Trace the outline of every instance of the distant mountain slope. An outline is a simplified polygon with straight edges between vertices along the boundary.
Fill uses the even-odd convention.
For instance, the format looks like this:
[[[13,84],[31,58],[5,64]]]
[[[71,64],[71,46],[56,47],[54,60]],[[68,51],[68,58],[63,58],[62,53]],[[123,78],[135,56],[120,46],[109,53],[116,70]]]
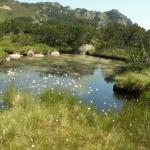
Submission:
[[[1,0],[0,3],[0,20],[2,21],[6,19],[9,19],[17,17],[29,17],[33,18],[35,22],[43,22],[47,21],[56,22],[70,22],[70,21],[74,22],[78,21],[79,22],[85,21],[95,23],[101,25],[105,25],[109,23],[110,22],[115,22],[126,25],[130,25],[132,24],[131,20],[126,17],[126,16],[122,14],[117,10],[113,10],[102,13],[103,12],[93,11],[89,11],[85,9],[78,9],[80,8],[74,9],[70,8],[69,6],[65,7],[56,2],[52,3],[53,2],[36,3],[30,4],[32,3],[23,3],[13,0]]]

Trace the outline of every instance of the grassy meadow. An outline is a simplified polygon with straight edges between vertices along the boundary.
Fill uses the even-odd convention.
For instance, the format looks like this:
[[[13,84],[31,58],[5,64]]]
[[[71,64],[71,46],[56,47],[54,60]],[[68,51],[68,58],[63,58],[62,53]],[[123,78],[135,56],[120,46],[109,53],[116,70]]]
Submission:
[[[150,143],[149,145],[150,137],[149,133],[150,131],[150,111],[148,101],[150,97],[149,93],[144,94],[138,102],[133,102],[127,103],[121,111],[117,113],[109,112],[100,113],[95,110],[94,106],[84,104],[78,99],[69,95],[69,93],[58,90],[50,91],[49,90],[45,91],[40,95],[36,97],[32,97],[29,93],[25,93],[17,90],[14,86],[9,86],[4,94],[4,101],[5,99],[6,108],[0,112],[0,118],[1,122],[0,127],[0,149],[10,149],[8,150],[20,149],[24,150],[29,149],[52,149],[56,150],[60,149],[72,150],[70,149],[101,150],[110,149],[114,150],[118,149],[123,150],[139,150],[143,149],[145,150],[150,148]]]

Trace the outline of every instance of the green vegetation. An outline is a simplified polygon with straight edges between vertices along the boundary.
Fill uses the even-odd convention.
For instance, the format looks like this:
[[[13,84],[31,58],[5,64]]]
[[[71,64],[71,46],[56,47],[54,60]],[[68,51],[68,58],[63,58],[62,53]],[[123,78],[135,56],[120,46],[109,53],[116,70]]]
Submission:
[[[115,78],[115,87],[114,89],[116,90],[130,92],[137,92],[150,91],[150,69],[144,69],[146,70],[136,71],[127,71],[119,75]]]
[[[18,91],[12,86],[5,92],[5,100],[14,107],[9,107],[5,110],[0,112],[0,118],[1,122],[0,127],[0,149],[29,149],[33,148],[38,149],[59,149],[61,146],[61,149],[84,149],[88,150],[95,149],[110,149],[114,150],[119,149],[131,150],[144,149],[149,149],[150,145],[149,144],[150,137],[149,133],[150,113],[149,105],[147,105],[146,100],[150,96],[149,93],[143,97],[145,100],[141,101],[141,99],[138,104],[132,103],[128,104],[124,107],[122,111],[116,114],[112,112],[101,114],[96,111],[93,106],[89,106],[80,102],[77,98],[71,96],[67,93],[60,91],[47,91],[42,94],[38,97],[34,98],[28,94],[22,93]]]
[[[126,59],[130,59],[131,62],[139,61],[139,58],[147,61],[140,61],[140,62],[149,64],[149,40],[147,40],[150,36],[149,31],[146,31],[142,28],[137,25],[127,26],[122,25],[115,23],[111,23],[106,26],[99,28],[95,28],[97,27],[90,24],[73,24],[72,22],[68,23],[61,23],[57,24],[47,23],[45,24],[33,23],[31,18],[21,17],[23,18],[15,18],[11,20],[8,20],[0,24],[0,35],[1,39],[0,44],[0,54],[3,51],[19,52],[30,50],[28,49],[32,48],[38,51],[37,52],[45,50],[53,49],[57,49],[63,53],[76,53],[79,47],[83,44],[93,44],[95,48],[92,52],[88,52],[89,54],[96,55],[103,55],[122,58]],[[136,57],[136,53],[140,57]]]
[[[119,49],[115,48],[117,49],[104,49],[100,50],[92,51],[87,54],[92,55],[108,58],[117,59],[123,60],[127,60],[131,57],[130,56],[129,50]]]
[[[13,85],[9,86],[4,95],[6,109],[0,111],[0,149],[61,149],[84,149],[89,150],[94,149],[131,150],[149,149],[150,131],[150,83],[150,30],[147,31],[136,24],[132,24],[130,20],[116,10],[109,11],[102,14],[97,12],[89,12],[84,9],[80,9],[72,10],[57,3],[41,3],[33,4],[21,3],[11,0],[0,1],[0,15],[2,22],[0,22],[0,63],[8,54],[17,52],[22,53],[26,53],[30,50],[34,50],[35,53],[42,53],[57,50],[62,53],[76,53],[79,47],[84,44],[92,44],[96,48],[88,52],[90,55],[103,56],[128,60],[128,70],[118,75],[115,79],[116,86],[113,89],[126,92],[135,92],[140,93],[140,98],[135,102],[127,103],[123,109],[119,113],[107,112],[103,114],[97,112],[93,106],[82,104],[80,100],[67,93],[61,91],[47,91],[37,97],[33,97],[26,93],[19,92]],[[87,13],[90,17],[94,16],[93,13],[98,13],[97,17],[90,19],[88,18]],[[98,25],[99,21],[102,21],[102,26]]]
[[[1,18],[0,27],[0,58],[3,57],[5,52],[25,52],[25,54],[27,50],[33,49],[37,52],[50,51],[56,49],[63,53],[76,53],[79,47],[84,44],[93,44],[96,49],[91,52],[87,52],[90,54],[100,56],[106,56],[114,58],[123,58],[123,61],[127,59],[135,65],[139,62],[145,65],[150,63],[149,57],[150,55],[150,31],[147,31],[141,27],[136,24],[132,24],[132,22],[126,17],[116,10],[112,10],[104,13],[89,11],[85,9],[77,9],[73,10],[68,7],[64,7],[57,3],[37,3],[33,4],[23,3],[11,0],[5,1],[0,1],[0,14]],[[99,23],[100,20],[101,26]]]

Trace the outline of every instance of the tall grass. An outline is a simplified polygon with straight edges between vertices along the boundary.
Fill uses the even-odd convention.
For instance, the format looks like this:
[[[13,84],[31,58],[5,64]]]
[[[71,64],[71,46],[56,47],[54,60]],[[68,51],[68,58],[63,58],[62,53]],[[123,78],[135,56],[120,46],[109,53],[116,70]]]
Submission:
[[[41,94],[38,97],[34,98],[28,94],[20,93],[18,99],[11,108],[0,113],[0,149],[10,149],[8,150],[20,149],[24,150],[29,149],[42,149],[46,150],[51,149],[56,150],[60,149],[69,150],[83,149],[84,150],[109,150],[107,149],[116,150],[129,150],[148,149],[150,145],[149,142],[150,137],[149,133],[150,129],[149,127],[150,121],[149,119],[150,115],[150,111],[147,107],[133,104],[130,107],[126,106],[120,113],[116,114],[111,113],[106,115],[100,114],[93,108],[87,105],[80,102],[77,98],[73,97],[67,93],[53,90],[55,91],[46,91]],[[17,90],[8,90],[8,95],[6,101],[13,96],[15,97],[15,94],[10,94]]]
[[[149,91],[150,89],[150,78],[149,73],[150,75],[150,71],[148,68],[147,70],[143,70],[140,72],[138,72],[128,71],[120,75],[116,76],[115,81],[115,90],[120,90],[128,92],[138,92]]]
[[[13,107],[18,100],[19,98],[19,94],[16,87],[12,82],[9,86],[8,85],[4,93],[3,98],[5,102],[5,104],[9,107]]]

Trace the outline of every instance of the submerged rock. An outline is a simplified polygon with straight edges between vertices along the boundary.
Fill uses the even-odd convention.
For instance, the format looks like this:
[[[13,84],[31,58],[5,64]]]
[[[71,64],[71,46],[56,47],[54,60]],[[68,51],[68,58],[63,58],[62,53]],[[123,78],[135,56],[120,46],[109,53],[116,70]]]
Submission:
[[[91,44],[85,44],[83,45],[79,48],[77,52],[80,54],[85,55],[86,55],[87,52],[94,49],[94,46]]]
[[[51,56],[60,56],[60,53],[57,51],[55,51],[51,53]]]

